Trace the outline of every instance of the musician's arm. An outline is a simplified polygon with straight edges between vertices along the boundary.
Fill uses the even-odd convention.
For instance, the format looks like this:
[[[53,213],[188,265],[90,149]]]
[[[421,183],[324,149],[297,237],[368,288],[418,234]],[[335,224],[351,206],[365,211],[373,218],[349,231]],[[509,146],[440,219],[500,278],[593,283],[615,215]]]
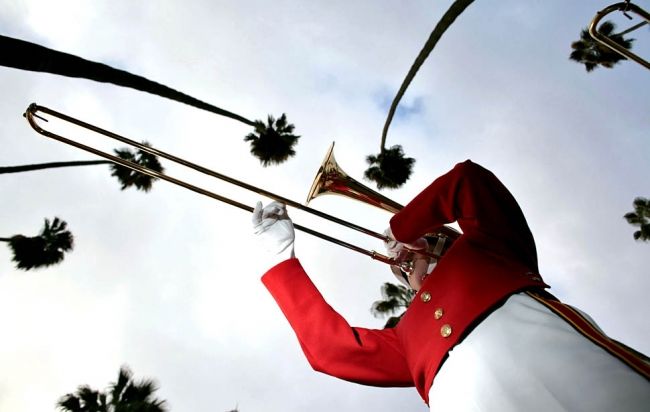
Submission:
[[[310,364],[316,370],[346,380],[373,386],[414,386],[413,382],[397,338],[392,329],[377,330],[351,327],[335,310],[330,307],[308,277],[297,259],[290,259],[275,266],[264,275],[262,279],[291,325]]]

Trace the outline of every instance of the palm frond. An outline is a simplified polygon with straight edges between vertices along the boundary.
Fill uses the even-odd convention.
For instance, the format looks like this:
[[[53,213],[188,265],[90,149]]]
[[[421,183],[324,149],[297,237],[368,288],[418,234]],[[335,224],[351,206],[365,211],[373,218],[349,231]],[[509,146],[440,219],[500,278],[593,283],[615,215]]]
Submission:
[[[382,299],[374,302],[371,307],[371,313],[376,317],[384,317],[396,313],[397,311],[406,309],[410,304],[415,295],[415,291],[402,285],[397,285],[386,281],[381,288]]]
[[[119,372],[117,381],[110,384],[108,393],[97,391],[86,385],[80,386],[74,394],[68,394],[61,398],[57,404],[62,411],[69,412],[167,412],[166,401],[154,398],[154,393],[158,388],[152,380],[145,379],[139,382],[134,382],[132,373],[128,367],[122,366]]]
[[[57,404],[57,408],[65,412],[83,412],[81,405],[80,399],[73,394],[69,393],[60,398]]]
[[[406,157],[400,145],[395,145],[388,149],[385,149],[377,155],[371,155],[367,156],[366,160],[370,167],[364,173],[365,178],[375,183],[378,189],[387,188],[393,189],[398,188],[407,181],[411,174],[415,159]]]
[[[16,262],[17,269],[29,270],[53,265],[63,261],[65,253],[73,249],[74,243],[74,238],[71,232],[66,230],[68,224],[56,217],[51,223],[46,217],[43,229],[41,231],[40,235],[32,237],[27,237],[23,235],[14,235],[9,240],[9,246],[13,253],[12,261]]]
[[[147,175],[116,163],[111,163],[111,175],[116,177],[121,184],[121,191],[131,187],[147,192],[152,188],[153,183],[157,178]],[[164,169],[156,156],[140,149],[134,152],[127,148],[113,150],[118,157],[159,173],[163,173]],[[142,143],[146,146],[151,146],[146,142]]]
[[[250,142],[251,146],[250,152],[260,160],[261,164],[265,167],[276,164],[280,164],[296,154],[293,148],[297,143],[300,137],[294,134],[294,125],[288,123],[286,114],[282,114],[280,118],[276,120],[273,116],[269,115],[266,124],[260,120],[255,121],[254,132],[250,133],[244,137],[244,141]]]
[[[580,34],[580,40],[571,43],[572,52],[569,54],[569,59],[584,65],[587,72],[591,72],[598,67],[613,68],[619,62],[626,59],[625,57],[606,46],[593,39],[589,33],[588,29],[583,29]],[[604,35],[626,49],[631,49],[634,39],[625,39],[623,35],[614,33],[616,25],[610,21],[606,21],[597,28],[598,32]]]
[[[634,211],[627,213],[623,216],[630,225],[639,227],[639,229],[633,233],[634,240],[646,241],[650,241],[650,199],[642,197],[636,197],[633,202]]]

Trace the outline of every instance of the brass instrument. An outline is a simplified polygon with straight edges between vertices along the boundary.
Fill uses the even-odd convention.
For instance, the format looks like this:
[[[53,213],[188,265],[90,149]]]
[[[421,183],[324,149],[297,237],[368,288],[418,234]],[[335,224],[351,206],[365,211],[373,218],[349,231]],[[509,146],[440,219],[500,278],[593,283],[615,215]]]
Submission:
[[[404,206],[369,188],[347,175],[340,167],[335,160],[333,151],[334,147],[334,143],[332,143],[317,173],[309,192],[306,200],[306,204],[318,196],[325,194],[336,194],[351,198],[387,211],[393,213],[399,212]],[[430,234],[431,236],[442,235],[454,240],[461,234],[457,230],[447,226],[441,226],[435,234]],[[431,257],[440,257],[435,255]]]
[[[36,113],[40,112],[113,139],[130,146],[212,177],[229,183],[293,207],[384,241],[390,240],[384,235],[338,218],[230,177],[146,145],[111,132],[48,108],[34,103],[27,108],[25,115],[31,127],[40,134],[102,157],[122,166],[149,176],[167,181],[192,191],[247,211],[252,212],[252,207],[163,173],[158,172],[92,147],[44,129],[35,121],[36,117],[45,120]],[[308,201],[319,195],[330,192],[342,194],[382,208],[393,213],[397,212],[402,206],[367,188],[345,174],[334,161],[332,144],[325,161],[321,166],[310,191]],[[344,247],[390,265],[394,268],[408,269],[409,262],[397,261],[375,251],[365,249],[298,224],[294,223],[296,229]],[[441,231],[441,236],[456,238],[460,234],[451,228],[445,227]],[[441,257],[441,252],[436,253],[417,251],[417,253],[434,259]]]
[[[617,3],[609,6],[598,12],[591,22],[588,29],[590,36],[600,43],[623,56],[632,60],[640,64],[650,70],[650,63],[616,43],[608,37],[598,32],[597,29],[598,23],[607,15],[616,11],[621,11],[625,13],[631,12],[641,17],[645,21],[625,31],[628,32],[632,31],[646,24],[650,23],[650,13],[649,13],[638,6],[632,3],[628,0],[628,1]]]
[[[365,186],[347,175],[338,165],[335,160],[333,152],[334,147],[334,143],[332,143],[318,171],[307,197],[306,204],[307,204],[316,197],[325,194],[337,194],[355,199],[368,204],[375,206],[393,213],[397,213],[403,206]]]

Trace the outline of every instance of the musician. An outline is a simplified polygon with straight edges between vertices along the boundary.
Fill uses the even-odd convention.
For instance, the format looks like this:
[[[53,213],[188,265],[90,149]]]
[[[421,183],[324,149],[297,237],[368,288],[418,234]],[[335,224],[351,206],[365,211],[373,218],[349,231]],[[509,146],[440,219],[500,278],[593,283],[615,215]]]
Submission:
[[[260,202],[253,213],[255,232],[278,262],[261,278],[293,328],[308,361],[315,370],[359,384],[388,387],[415,386],[425,403],[437,411],[645,411],[650,407],[650,365],[602,333],[586,315],[558,301],[545,290],[548,286],[539,274],[534,240],[523,214],[513,196],[491,172],[468,160],[437,179],[391,219],[387,234],[394,237],[387,244],[389,254],[397,258],[406,250],[423,247],[426,243],[422,238],[448,223],[457,222],[463,232],[436,262],[420,256],[403,280],[418,292],[396,327],[382,330],[352,327],[323,298],[294,255],[294,230],[284,205],[274,202],[263,209]]]

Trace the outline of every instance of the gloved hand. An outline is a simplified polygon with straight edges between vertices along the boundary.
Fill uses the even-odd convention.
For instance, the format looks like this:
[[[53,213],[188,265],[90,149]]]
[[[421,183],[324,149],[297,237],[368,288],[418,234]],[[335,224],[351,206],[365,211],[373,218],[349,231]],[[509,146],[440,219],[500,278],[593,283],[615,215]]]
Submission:
[[[270,259],[275,263],[279,263],[287,259],[294,257],[294,246],[295,234],[293,224],[286,211],[286,206],[282,203],[275,201],[269,204],[265,207],[262,207],[262,202],[258,201],[253,211],[252,220],[255,236],[261,245],[268,253]]]
[[[435,259],[431,259],[423,255],[418,254],[416,250],[425,250],[429,247],[426,238],[418,238],[414,243],[405,244],[395,240],[390,227],[383,232],[388,239],[385,243],[388,257],[395,259],[398,265],[392,267],[393,273],[399,281],[415,290],[419,290],[426,277],[434,268],[437,262]]]
[[[387,251],[387,255],[392,258],[397,260],[406,253],[410,250],[420,250],[428,248],[428,241],[424,238],[418,238],[414,243],[405,244],[396,240],[393,235],[391,228],[389,227],[382,233],[390,239],[384,242]]]

